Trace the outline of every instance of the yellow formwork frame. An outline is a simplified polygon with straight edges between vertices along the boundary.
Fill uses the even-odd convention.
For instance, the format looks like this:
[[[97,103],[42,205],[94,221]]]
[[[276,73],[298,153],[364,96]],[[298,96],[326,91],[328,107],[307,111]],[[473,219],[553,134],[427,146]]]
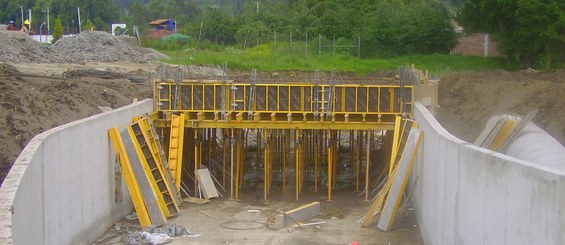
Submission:
[[[501,149],[508,138],[519,123],[519,121],[518,120],[506,117],[505,119],[504,117],[504,124],[503,126],[495,137],[492,142],[488,147],[488,149],[495,151],[499,151]]]
[[[159,190],[158,185],[153,175],[150,168],[146,158],[141,147],[138,142],[134,131],[132,125],[128,125],[127,130],[129,134],[132,139],[133,146],[137,154],[140,161],[145,174],[148,179],[152,189],[155,190]],[[155,191],[156,200],[163,217],[166,222],[166,218],[171,216],[166,203],[163,196],[159,191]]]
[[[414,162],[416,158],[416,154],[418,151],[424,135],[424,132],[422,131],[416,140],[416,144],[414,148],[414,153],[411,158],[409,164],[408,168],[405,174],[404,179],[401,184],[401,190],[404,190],[408,181],[408,177],[410,174],[413,167]],[[392,215],[387,226],[390,227],[394,221],[400,204],[400,201],[403,191],[399,193],[400,197],[397,197],[397,201],[393,204],[393,208]],[[392,178],[391,187],[395,180],[398,176],[400,173],[397,172],[395,175],[391,176]],[[413,128],[418,128],[418,125],[415,121],[412,127]],[[386,199],[391,198],[389,194]],[[403,156],[401,157],[403,157],[407,154],[403,154]],[[382,209],[386,208],[386,202],[384,208]]]
[[[396,157],[398,153],[399,142],[400,138],[401,131],[401,127],[402,117],[398,116],[395,121],[395,125],[393,134],[392,152],[390,160],[389,175],[391,174],[394,167],[396,161]]]
[[[183,114],[178,115],[180,116],[174,115],[171,116],[171,124],[169,146],[169,155],[168,160],[171,173],[175,180],[175,185],[178,191],[180,191],[181,184],[182,170],[182,164],[184,140],[184,135],[185,115]]]
[[[152,156],[156,163],[156,165],[165,183],[166,189],[171,197],[172,201],[177,212],[181,209],[179,209],[180,204],[178,203],[176,198],[173,193],[173,187],[169,184],[174,182],[168,178],[170,177],[165,172],[170,170],[166,169],[165,170],[165,166],[157,145],[158,143],[156,140],[155,135],[156,135],[152,128],[149,124],[148,120],[145,116],[137,122],[139,125],[144,138],[148,145]]]
[[[142,227],[150,227],[152,224],[146,205],[143,199],[139,185],[131,167],[131,163],[129,157],[126,152],[121,136],[120,136],[118,128],[112,128],[108,130],[109,137],[117,157],[127,186],[136,212],[138,216],[140,223]]]

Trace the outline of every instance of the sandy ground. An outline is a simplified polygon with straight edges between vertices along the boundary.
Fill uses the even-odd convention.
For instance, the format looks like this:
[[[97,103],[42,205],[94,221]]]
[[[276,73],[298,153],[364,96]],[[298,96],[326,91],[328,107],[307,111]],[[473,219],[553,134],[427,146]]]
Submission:
[[[362,244],[387,245],[391,244],[398,245],[408,244],[413,245],[423,244],[413,214],[403,216],[390,232],[381,232],[376,226],[376,220],[366,229],[356,222],[363,217],[370,205],[363,197],[349,189],[338,190],[332,201],[328,203],[325,191],[317,192],[303,192],[299,201],[295,201],[293,192],[288,195],[279,191],[271,192],[268,204],[256,199],[253,188],[244,191],[239,202],[233,201],[226,197],[218,199],[212,199],[210,203],[201,205],[185,202],[181,210],[181,214],[169,220],[169,223],[175,223],[181,225],[190,230],[195,237],[177,237],[170,244],[294,244],[340,244],[345,245],[354,242]],[[277,210],[286,211],[314,201],[319,201],[321,205],[321,214],[303,223],[320,222],[327,222],[323,224],[302,227],[291,227],[279,230],[268,229],[266,224],[270,218],[277,214]],[[122,220],[120,224],[134,230],[133,221]],[[117,235],[123,232],[111,228],[108,233],[111,238],[113,233]],[[120,244],[120,237],[106,242]],[[251,213],[247,210],[258,210],[258,213]],[[293,197],[285,199],[286,195]]]
[[[438,119],[445,128],[454,135],[468,142],[473,142],[483,129],[486,122],[491,116],[504,113],[523,115],[534,109],[540,110],[533,121],[565,146],[565,70],[560,70],[555,72],[539,73],[528,71],[511,72],[501,71],[492,71],[469,73],[455,73],[443,77],[439,84],[439,112]]]

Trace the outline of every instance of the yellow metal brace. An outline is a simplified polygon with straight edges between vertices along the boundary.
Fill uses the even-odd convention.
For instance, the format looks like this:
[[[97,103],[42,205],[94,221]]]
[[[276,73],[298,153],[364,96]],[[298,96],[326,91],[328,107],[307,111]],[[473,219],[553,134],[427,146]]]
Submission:
[[[153,171],[157,170],[149,166],[148,160],[151,157],[146,157],[142,148],[146,148],[146,146],[141,145],[144,140],[137,137],[143,137],[138,123],[136,123],[127,126],[128,133],[132,139],[133,145],[136,152],[141,163],[143,169],[148,179],[152,189],[155,190],[155,194],[159,208],[161,212],[164,217],[170,217],[171,215],[163,196],[162,192],[157,181],[161,181],[164,179]],[[141,142],[138,140],[142,140]]]
[[[136,212],[138,216],[140,223],[142,227],[149,227],[152,225],[150,217],[141,193],[141,191],[132,169],[129,157],[126,152],[122,139],[119,133],[118,128],[113,128],[107,131],[111,141],[116,154],[127,186]]]
[[[169,147],[169,166],[172,175],[175,180],[175,184],[178,191],[180,191],[182,171],[183,141],[184,143],[184,131],[185,115],[181,113],[178,117],[177,115],[172,115],[171,121],[171,125]]]

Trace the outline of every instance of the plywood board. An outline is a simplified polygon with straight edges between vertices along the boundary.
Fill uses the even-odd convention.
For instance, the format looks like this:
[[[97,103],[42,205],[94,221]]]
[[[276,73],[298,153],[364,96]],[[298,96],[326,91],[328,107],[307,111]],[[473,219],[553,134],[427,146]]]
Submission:
[[[195,174],[199,184],[199,186],[205,198],[205,199],[216,198],[219,196],[216,188],[211,177],[210,172],[206,169],[200,169],[195,171]]]

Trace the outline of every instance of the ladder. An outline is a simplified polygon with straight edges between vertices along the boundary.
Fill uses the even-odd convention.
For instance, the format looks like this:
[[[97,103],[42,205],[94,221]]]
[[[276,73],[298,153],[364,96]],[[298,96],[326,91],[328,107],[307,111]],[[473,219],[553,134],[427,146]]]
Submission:
[[[144,170],[152,188],[155,192],[158,204],[163,213],[166,217],[170,217],[178,213],[179,209],[175,198],[171,193],[173,188],[167,180],[164,172],[166,171],[158,153],[154,150],[154,146],[151,145],[155,140],[150,128],[143,122],[147,118],[141,118],[140,120],[128,126],[128,130],[133,141],[139,158],[144,166]]]
[[[150,145],[155,153],[155,157],[162,163],[163,168],[163,172],[167,182],[170,186],[174,186],[174,179],[170,171],[170,168],[167,159],[168,159],[165,155],[160,139],[154,126],[152,120],[150,120],[145,116],[141,122],[147,127],[148,136],[150,133],[149,141]],[[182,199],[180,193],[176,188],[172,188],[171,193],[175,199],[178,207],[182,203]],[[162,166],[158,165],[160,167]]]
[[[169,147],[169,154],[168,161],[171,173],[175,181],[176,190],[180,192],[182,176],[182,159],[183,153],[184,131],[185,115],[181,114],[179,115],[172,115],[171,122],[170,136]]]

